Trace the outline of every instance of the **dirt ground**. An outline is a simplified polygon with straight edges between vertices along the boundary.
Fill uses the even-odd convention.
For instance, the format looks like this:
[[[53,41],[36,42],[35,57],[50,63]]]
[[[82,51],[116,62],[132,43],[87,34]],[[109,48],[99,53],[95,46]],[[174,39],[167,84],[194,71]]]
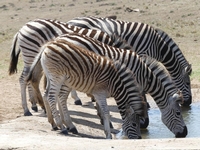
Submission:
[[[78,135],[69,134],[68,136],[61,135],[58,131],[51,131],[51,127],[47,120],[43,112],[39,107],[39,112],[32,112],[34,116],[24,117],[21,105],[20,87],[18,81],[23,65],[21,55],[18,67],[18,73],[12,76],[8,76],[9,57],[11,44],[14,34],[28,21],[38,18],[44,18],[57,19],[61,21],[67,21],[78,16],[102,16],[117,15],[118,19],[139,22],[143,22],[162,29],[168,33],[176,42],[179,46],[189,62],[193,65],[193,74],[191,78],[193,99],[193,103],[200,101],[200,86],[199,82],[200,72],[199,60],[200,56],[200,18],[199,14],[200,10],[200,0],[142,0],[138,1],[132,0],[62,0],[2,0],[0,3],[0,44],[1,51],[0,60],[0,93],[1,97],[0,104],[0,150],[9,149],[9,150],[20,149],[63,149],[141,149],[200,149],[200,138],[190,138],[176,139],[172,136],[164,139],[121,140],[116,140],[114,134],[113,135],[114,140],[105,140],[104,137],[103,127],[99,122],[95,109],[93,109],[93,104],[85,94],[79,92],[79,96],[84,104],[81,106],[74,105],[73,99],[69,96],[68,105],[71,116],[79,132]],[[116,133],[116,129],[120,129],[120,116],[116,108],[114,100],[111,97],[108,102],[111,113],[114,128],[111,132]],[[153,110],[156,106],[149,96],[150,104]],[[30,109],[30,103],[28,103]]]

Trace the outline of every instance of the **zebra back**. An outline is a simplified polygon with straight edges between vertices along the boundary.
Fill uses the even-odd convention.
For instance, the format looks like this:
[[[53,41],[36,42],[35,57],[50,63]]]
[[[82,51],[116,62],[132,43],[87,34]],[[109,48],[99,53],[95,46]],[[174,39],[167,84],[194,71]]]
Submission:
[[[163,103],[166,103],[168,97],[178,92],[178,90],[174,84],[166,69],[158,62],[154,59],[146,55],[138,55],[134,52],[130,50],[121,49],[107,45],[92,38],[88,37],[84,35],[80,35],[75,33],[71,33],[67,34],[64,34],[56,38],[58,39],[70,42],[77,46],[85,48],[102,56],[105,56],[113,60],[116,60],[123,64],[128,68],[129,68],[134,75],[137,82],[141,88],[141,89],[147,93],[150,93],[156,102],[157,102],[157,100],[163,101]],[[161,89],[163,94],[161,97],[157,98],[157,93],[161,91]],[[165,108],[161,104],[160,108]]]
[[[117,41],[124,42],[130,46],[135,51],[139,54],[146,54],[154,58],[163,63],[163,64],[167,69],[176,85],[183,92],[184,102],[185,105],[190,105],[192,96],[190,84],[190,80],[189,76],[191,67],[181,51],[167,34],[160,30],[154,28],[146,24],[137,22],[130,22],[110,19],[110,18],[86,17],[77,17],[67,22],[72,25],[91,29],[98,29],[105,32],[109,34],[113,41]],[[168,39],[170,40],[168,44]]]
[[[91,37],[111,45],[113,45],[112,41],[108,35],[98,30],[90,30],[69,25],[66,23],[55,20],[45,19],[36,19],[34,20],[29,22],[24,25],[14,37],[14,38],[11,51],[11,57],[9,70],[9,74],[13,74],[17,69],[17,63],[18,57],[20,50],[22,51],[23,59],[24,62],[26,66],[31,66],[32,63],[34,59],[39,52],[41,46],[47,42],[52,40],[58,36],[65,33],[75,32],[77,33],[84,34]],[[19,45],[19,49],[16,55],[16,51],[16,45]]]
[[[125,64],[124,64],[119,61],[113,61],[106,57],[96,54],[70,42],[62,38],[58,38],[53,41],[47,43],[42,47],[40,52],[37,56],[32,65],[28,76],[27,81],[29,81],[36,65],[41,61],[43,65],[43,68],[47,68],[48,66],[52,66],[56,67],[51,70],[56,70],[57,67],[61,72],[52,71],[56,76],[62,75],[66,76],[67,80],[71,80],[71,77],[73,82],[68,83],[68,85],[75,89],[79,88],[78,90],[89,94],[91,93],[91,89],[100,84],[107,86],[103,86],[103,89],[107,89],[111,96],[117,100],[117,104],[122,107],[123,103],[128,103],[126,104],[132,105],[137,102],[140,103],[142,99],[141,94],[141,89],[138,84],[131,70],[127,68]],[[134,109],[138,115],[144,115],[143,111],[143,105]],[[45,58],[49,58],[50,60],[46,62]],[[62,58],[66,61],[61,61]],[[132,92],[126,92],[130,90]],[[124,99],[122,102],[122,98]],[[140,102],[136,101],[139,100]]]

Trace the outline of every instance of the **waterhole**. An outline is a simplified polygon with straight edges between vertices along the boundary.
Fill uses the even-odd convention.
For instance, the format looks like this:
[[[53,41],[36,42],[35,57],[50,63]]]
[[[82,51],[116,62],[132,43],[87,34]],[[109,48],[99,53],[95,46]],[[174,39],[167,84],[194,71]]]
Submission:
[[[162,123],[161,118],[160,110],[157,108],[151,108],[148,112],[150,121],[149,124],[148,128],[144,130],[141,130],[143,140],[144,139],[148,139],[163,138],[173,138],[175,137],[173,133]],[[192,103],[190,107],[188,108],[182,108],[182,115],[188,130],[188,135],[185,137],[188,138],[200,137],[200,102],[197,103]]]

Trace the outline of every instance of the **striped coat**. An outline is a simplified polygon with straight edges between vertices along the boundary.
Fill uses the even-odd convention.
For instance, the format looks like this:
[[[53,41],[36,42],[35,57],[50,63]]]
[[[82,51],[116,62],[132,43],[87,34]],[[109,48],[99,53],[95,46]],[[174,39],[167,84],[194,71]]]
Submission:
[[[178,88],[182,91],[183,95],[184,101],[183,105],[187,106],[191,104],[192,98],[189,75],[191,74],[191,66],[188,62],[179,48],[173,40],[164,32],[158,29],[154,29],[154,28],[146,24],[137,22],[129,22],[118,20],[114,20],[109,18],[89,17],[78,17],[68,21],[69,24],[90,29],[97,29],[102,31],[108,34],[114,43],[119,46],[124,42],[128,44],[131,48],[139,54],[146,54],[156,59],[162,63],[166,68],[169,72],[173,80]]]
[[[185,137],[187,134],[187,129],[181,115],[177,116],[177,112],[181,113],[179,103],[182,103],[182,95],[176,93],[179,93],[178,90],[174,84],[165,68],[153,59],[147,56],[142,56],[142,57],[138,55],[134,52],[129,50],[121,49],[109,46],[105,44],[86,36],[74,33],[65,34],[60,36],[55,39],[58,40],[63,40],[72,43],[77,46],[82,47],[95,53],[112,59],[113,60],[120,60],[120,62],[130,69],[134,75],[138,83],[144,92],[149,93],[153,98],[160,109],[161,110],[162,118],[163,123],[178,137]]]
[[[26,79],[33,61],[39,52],[40,51],[40,47],[47,42],[50,41],[60,35],[65,33],[74,32],[87,35],[98,40],[113,46],[113,44],[111,40],[108,35],[100,31],[84,29],[72,26],[62,22],[55,20],[41,19],[37,19],[35,20],[27,23],[18,31],[14,37],[12,46],[11,51],[11,56],[9,70],[9,74],[11,75],[17,71],[17,67],[18,59],[20,52],[22,52],[23,61],[24,63],[24,67],[21,75],[19,80],[21,89],[22,105],[22,107],[24,111],[24,115],[27,116],[32,115],[29,110],[27,106],[26,93],[26,88],[28,84],[30,99],[31,98],[32,103],[38,102],[44,110],[44,106],[41,94],[39,88],[39,83],[42,76],[42,70],[37,69],[37,74],[35,79],[34,76],[33,76],[29,83],[26,82]],[[78,97],[75,94],[74,97],[76,101],[80,101]],[[38,108],[34,108],[35,111]]]
[[[67,127],[72,128],[76,128],[71,124],[69,122],[69,115],[67,109],[66,100],[68,95],[72,88],[77,90],[83,92],[90,94],[94,96],[101,109],[103,113],[105,133],[107,138],[111,138],[109,123],[109,113],[106,101],[106,98],[111,96],[115,98],[119,111],[122,117],[123,122],[122,126],[129,138],[140,138],[139,119],[136,123],[133,118],[143,116],[144,112],[144,105],[139,86],[135,80],[133,75],[130,70],[125,67],[125,65],[122,65],[118,62],[114,62],[106,58],[84,49],[73,44],[67,41],[61,39],[57,39],[44,45],[39,55],[36,60],[32,65],[30,73],[34,72],[35,66],[37,66],[40,61],[48,82],[46,92],[47,100],[50,106],[50,111],[47,113],[49,118],[51,111],[56,121],[56,125],[66,132],[66,130],[64,127],[56,109],[56,98],[59,94],[59,101],[61,105],[61,108],[64,113],[64,121]],[[31,79],[31,73],[29,77]]]

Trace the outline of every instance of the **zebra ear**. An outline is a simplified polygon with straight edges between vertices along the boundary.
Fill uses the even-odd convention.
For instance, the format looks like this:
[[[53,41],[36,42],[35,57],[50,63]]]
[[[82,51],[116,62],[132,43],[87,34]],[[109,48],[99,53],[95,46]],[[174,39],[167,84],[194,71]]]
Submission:
[[[190,64],[186,67],[185,68],[185,72],[189,75],[191,75],[192,71],[192,65]]]
[[[178,92],[173,95],[173,100],[180,104],[183,104],[183,98],[182,91],[178,90]]]

